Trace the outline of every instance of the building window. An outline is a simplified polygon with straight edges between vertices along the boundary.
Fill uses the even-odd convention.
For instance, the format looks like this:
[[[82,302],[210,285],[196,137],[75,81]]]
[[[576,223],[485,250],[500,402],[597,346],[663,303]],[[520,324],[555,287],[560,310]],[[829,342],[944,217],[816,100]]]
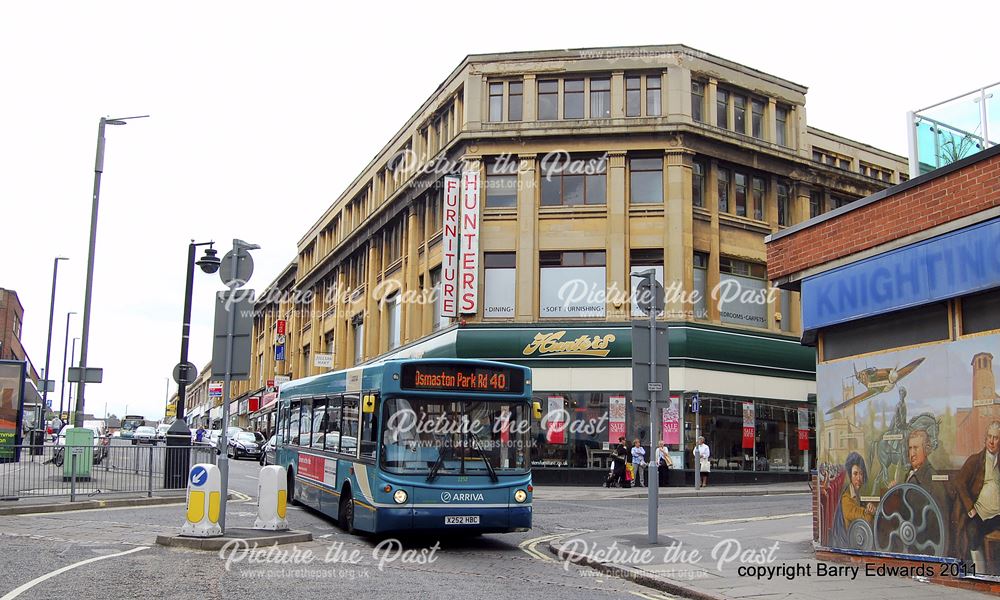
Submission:
[[[611,99],[610,88],[610,80],[605,78],[603,79],[590,79],[590,118],[610,118],[610,103]]]
[[[641,116],[641,76],[629,76],[625,78],[626,90],[626,117],[636,117]]]
[[[764,264],[748,262],[726,257],[720,257],[719,308],[721,321],[725,323],[763,327],[767,327],[767,293],[766,268]]]
[[[692,165],[692,204],[696,207],[705,207],[705,182],[704,165],[698,161],[694,161]]]
[[[787,128],[788,115],[789,111],[786,107],[778,106],[776,108],[776,143],[786,147],[788,147]]]
[[[735,94],[733,98],[734,104],[734,127],[736,132],[742,134],[746,133],[745,113],[746,111],[746,98]]]
[[[791,331],[791,292],[787,290],[780,290],[780,313],[781,317],[780,322],[780,330],[787,332]]]
[[[302,350],[302,372],[304,376],[308,376],[310,374],[312,366],[310,362],[310,345],[305,345]]]
[[[717,118],[716,116],[717,121],[716,125],[721,128],[729,128],[728,115],[728,107],[729,95],[727,91],[720,89],[717,92]]]
[[[704,94],[704,85],[702,82],[692,80],[691,87],[692,119],[697,122],[703,122]]]
[[[587,159],[574,157],[570,160],[547,166],[548,170],[541,173],[541,206],[576,205],[602,205],[606,203],[606,161],[604,157]]]
[[[540,316],[545,317],[605,317],[606,280],[605,251],[579,251],[555,252],[547,251],[539,253],[540,275]]]
[[[564,80],[563,111],[563,119],[580,119],[584,118],[584,80],[581,79],[577,80]]]
[[[442,316],[442,304],[443,298],[441,276],[441,268],[439,267],[431,271],[430,276],[430,282],[433,295],[432,330],[437,330],[448,326],[450,322],[448,317]]]
[[[763,126],[764,102],[760,100],[754,99],[751,102],[752,111],[751,130],[751,134],[754,138],[763,139]]]
[[[810,218],[815,218],[824,212],[823,205],[823,199],[824,193],[820,190],[812,190],[810,193]]]
[[[753,214],[753,218],[759,221],[764,220],[764,209],[765,183],[764,179],[759,177],[752,177],[752,192]]]
[[[359,314],[356,318],[356,322],[353,327],[354,347],[354,363],[359,364],[364,360],[364,326]]]
[[[963,335],[1000,329],[1000,291],[993,290],[984,293],[963,297],[961,301],[962,331]]]
[[[777,183],[777,218],[779,226],[786,226],[790,224],[790,189],[788,184],[784,183]]]
[[[947,301],[932,304],[867,318],[829,327],[822,332],[823,361],[895,348],[950,339]]]
[[[708,254],[701,252],[694,252],[693,263],[694,270],[693,274],[694,292],[696,292],[694,299],[694,318],[699,319],[708,319],[707,302],[707,282]]]
[[[558,119],[558,98],[559,84],[558,80],[540,80],[538,83],[538,120],[554,120]]]
[[[401,343],[401,329],[400,325],[401,317],[401,299],[398,293],[396,294],[387,301],[388,317],[388,346],[389,350],[399,347]]]
[[[489,83],[489,122],[496,122],[502,121],[503,117],[503,104],[504,84],[501,82]]]
[[[17,315],[14,315],[12,328],[12,332],[15,339],[20,339],[21,327],[22,327],[21,320]],[[13,352],[10,358],[15,359]]]
[[[719,212],[725,213],[729,213],[729,192],[730,174],[728,170],[719,168],[721,169],[717,169],[717,187],[719,202]]]
[[[517,203],[517,172],[518,166],[517,159],[509,160],[491,161],[487,166],[486,191],[486,201],[484,205],[488,208],[505,207],[514,207]]]
[[[854,199],[842,197],[831,195],[830,197],[832,209],[830,210],[836,209],[851,203]]]
[[[325,352],[329,354],[334,354],[335,350],[334,345],[335,340],[333,332],[331,332],[326,335],[324,340],[325,348]]]
[[[484,253],[484,297],[483,318],[514,318],[516,294],[516,253],[511,252]]]
[[[631,158],[629,162],[630,176],[630,200],[631,204],[650,203],[663,203],[663,158]]]
[[[508,85],[509,98],[508,115],[508,121],[521,121],[523,113],[523,82],[518,81],[516,82],[510,82]]]
[[[646,76],[646,112],[647,116],[661,116],[661,80],[660,76]]]
[[[662,285],[664,285],[664,253],[662,249],[633,249],[630,253],[630,277],[629,280],[634,290],[641,280],[631,276],[632,275],[652,268],[655,272],[655,279]],[[632,305],[632,317],[641,317],[646,315],[639,307],[637,301],[637,295],[633,292],[631,301]]]
[[[735,211],[738,216],[747,216],[747,177],[745,174],[737,172],[734,177],[735,189]]]
[[[428,231],[430,235],[437,232],[443,228],[443,189],[436,187],[431,189],[427,196],[427,202],[428,206],[426,212],[429,223]]]

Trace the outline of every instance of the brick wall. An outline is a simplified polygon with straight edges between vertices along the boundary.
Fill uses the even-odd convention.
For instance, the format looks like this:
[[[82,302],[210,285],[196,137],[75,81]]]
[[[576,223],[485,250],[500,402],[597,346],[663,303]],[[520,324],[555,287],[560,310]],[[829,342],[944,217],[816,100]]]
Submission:
[[[772,280],[943,224],[1000,205],[1000,153],[993,156],[904,191],[779,239],[767,244],[768,277]]]

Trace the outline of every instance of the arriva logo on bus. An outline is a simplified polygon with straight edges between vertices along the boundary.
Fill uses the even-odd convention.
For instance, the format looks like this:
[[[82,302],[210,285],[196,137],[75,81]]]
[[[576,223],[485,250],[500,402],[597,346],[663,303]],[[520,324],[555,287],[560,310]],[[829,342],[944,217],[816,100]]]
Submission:
[[[454,493],[446,491],[441,493],[441,500],[445,503],[465,501],[485,501],[484,495],[480,492],[468,492]]]

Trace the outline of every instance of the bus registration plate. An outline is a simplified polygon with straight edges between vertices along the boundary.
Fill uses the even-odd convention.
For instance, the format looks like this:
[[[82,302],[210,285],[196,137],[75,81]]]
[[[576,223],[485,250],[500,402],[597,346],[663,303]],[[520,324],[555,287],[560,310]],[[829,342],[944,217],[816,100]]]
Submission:
[[[477,515],[469,515],[465,516],[445,516],[445,525],[476,525],[480,524],[480,517]]]

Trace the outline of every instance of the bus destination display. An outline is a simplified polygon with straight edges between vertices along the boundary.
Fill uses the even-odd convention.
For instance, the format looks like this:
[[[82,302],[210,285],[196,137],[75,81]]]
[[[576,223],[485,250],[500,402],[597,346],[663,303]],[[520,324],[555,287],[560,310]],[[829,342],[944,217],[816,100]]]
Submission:
[[[474,367],[466,367],[459,365],[414,364],[402,366],[401,388],[406,389],[429,391],[461,391],[495,393],[522,393],[524,388],[523,371],[513,369]]]

